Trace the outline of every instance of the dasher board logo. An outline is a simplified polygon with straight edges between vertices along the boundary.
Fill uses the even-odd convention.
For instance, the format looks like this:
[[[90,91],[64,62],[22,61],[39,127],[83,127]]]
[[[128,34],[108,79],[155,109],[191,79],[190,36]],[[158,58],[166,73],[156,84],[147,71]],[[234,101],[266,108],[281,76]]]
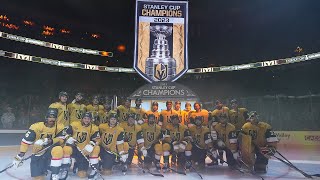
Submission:
[[[188,43],[188,2],[184,1],[164,1],[136,0],[135,41],[134,68],[143,78],[150,82],[167,81],[173,82],[183,75],[188,69],[188,53],[187,49]]]

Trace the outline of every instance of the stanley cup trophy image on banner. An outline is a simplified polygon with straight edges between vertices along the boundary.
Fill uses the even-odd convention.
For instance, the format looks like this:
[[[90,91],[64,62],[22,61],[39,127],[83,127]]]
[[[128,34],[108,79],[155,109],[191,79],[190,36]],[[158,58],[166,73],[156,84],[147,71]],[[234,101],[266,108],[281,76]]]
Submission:
[[[188,26],[187,27],[188,19],[188,3],[184,1],[148,1],[137,0],[136,7],[136,22],[134,68],[143,78],[150,82],[167,81],[175,81],[188,70],[187,34]]]

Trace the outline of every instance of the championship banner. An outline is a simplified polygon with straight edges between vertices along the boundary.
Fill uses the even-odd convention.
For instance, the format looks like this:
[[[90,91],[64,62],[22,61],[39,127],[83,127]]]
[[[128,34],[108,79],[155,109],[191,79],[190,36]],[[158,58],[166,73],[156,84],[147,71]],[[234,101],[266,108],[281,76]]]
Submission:
[[[136,0],[135,41],[134,68],[143,78],[150,82],[167,81],[175,81],[185,73],[188,69],[188,39],[187,41],[188,33],[188,2],[184,1],[162,1]]]

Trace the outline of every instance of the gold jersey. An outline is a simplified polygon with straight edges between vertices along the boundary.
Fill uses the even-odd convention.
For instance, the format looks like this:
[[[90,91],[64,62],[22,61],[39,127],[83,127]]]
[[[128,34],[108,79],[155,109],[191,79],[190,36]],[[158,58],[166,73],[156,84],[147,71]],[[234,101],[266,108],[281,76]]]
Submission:
[[[235,152],[237,149],[237,133],[234,125],[233,125],[229,123],[225,124],[217,123],[219,124],[215,125],[211,131],[211,134],[215,134],[216,133],[215,139],[213,136],[213,140],[221,140],[225,143],[226,147],[230,149],[231,151]]]
[[[229,108],[224,106],[225,107],[220,108],[222,109],[217,109],[213,110],[210,114],[210,118],[213,119],[213,117],[215,121],[218,121],[218,117],[219,118],[221,114],[223,114],[227,115],[228,120],[229,118]]]
[[[129,108],[128,108],[123,105],[121,105],[117,107],[117,112],[120,124],[122,122],[128,121],[127,120],[127,115],[131,113],[135,113],[135,109],[131,107]]]
[[[99,125],[99,130],[101,138],[101,147],[107,151],[118,152],[124,151],[123,147],[124,141],[124,129],[119,126],[111,127],[106,123],[104,123]]]
[[[145,119],[147,119],[148,115],[153,114],[155,117],[155,123],[158,124],[159,123],[160,113],[157,111],[152,111],[150,110],[146,112]]]
[[[61,102],[54,102],[56,103],[52,103],[49,107],[50,108],[54,108],[58,110],[57,123],[59,124],[63,124],[64,126],[68,126],[70,123],[69,112],[66,104],[62,104]]]
[[[140,125],[136,125],[134,124],[131,126],[128,125],[128,123],[122,123],[121,126],[124,130],[124,141],[128,143],[131,148],[135,148],[136,145],[141,144],[143,145],[144,142],[143,133]]]
[[[170,123],[171,125],[171,123],[170,119],[172,115],[177,115],[177,112],[174,110],[162,110],[160,114],[159,125],[160,125],[162,129],[166,129],[166,125],[167,127]]]
[[[94,121],[98,121],[100,124],[102,119],[103,119],[104,111],[104,106],[102,105],[94,105],[90,104],[86,106],[86,108],[87,112],[91,112],[94,119]]]
[[[147,123],[146,123],[141,126],[143,132],[144,142],[144,146],[148,149],[154,144],[160,141],[158,140],[162,138],[162,133],[161,128],[158,124],[150,125]]]
[[[193,140],[193,144],[199,148],[202,149],[207,149],[212,147],[212,144],[211,133],[208,127],[204,126],[191,126],[189,129],[191,135]]]
[[[183,110],[181,113],[181,124],[183,125],[187,125],[191,123],[190,120],[190,113],[193,111],[189,110],[190,111],[186,110]]]
[[[245,108],[237,108],[236,110],[232,109],[229,110],[229,119],[231,124],[235,125],[236,129],[237,130],[241,130],[242,126],[246,123],[246,119],[248,118],[248,114],[247,116],[248,110]]]
[[[191,137],[190,131],[189,131],[187,126],[183,125],[174,126],[171,124],[169,124],[166,129],[164,133],[165,141],[169,143],[171,143],[175,141],[181,142],[182,141],[187,141],[189,137],[190,139]]]
[[[100,142],[100,136],[99,129],[96,125],[92,124],[91,124],[88,126],[86,126],[82,125],[81,121],[76,121],[72,123],[71,123],[67,131],[67,133],[75,139],[77,140],[79,148],[82,149],[91,141],[98,143]]]
[[[67,106],[70,116],[70,124],[75,121],[81,121],[82,119],[83,114],[86,112],[86,106],[83,104],[75,103],[71,103]]]
[[[28,144],[29,145],[33,144],[36,140],[47,138],[52,139],[52,142],[53,144],[58,143],[61,145],[62,144],[66,134],[66,131],[63,124],[56,124],[55,126],[51,127],[47,127],[44,122],[38,122],[36,123],[31,125],[21,141],[20,152],[27,152],[28,148]],[[33,148],[33,153],[35,153],[35,148]]]
[[[250,135],[252,139],[252,142],[258,146],[259,147],[264,147],[267,145],[273,145],[278,142],[278,140],[275,134],[272,130],[272,127],[268,124],[264,122],[259,122],[256,125],[251,123],[252,122],[248,122],[244,124],[241,131],[245,134],[248,135]]]
[[[203,118],[203,122],[202,124],[203,126],[207,126],[208,125],[208,121],[209,113],[207,110],[203,109],[202,108],[199,112],[193,111],[190,112],[189,116],[190,122],[191,120],[191,124],[194,124],[195,117],[198,116],[202,117]]]
[[[145,119],[146,115],[145,117],[146,113],[146,111],[142,108],[133,107],[134,111],[134,112],[136,115],[136,119],[139,120],[145,120],[146,118]]]

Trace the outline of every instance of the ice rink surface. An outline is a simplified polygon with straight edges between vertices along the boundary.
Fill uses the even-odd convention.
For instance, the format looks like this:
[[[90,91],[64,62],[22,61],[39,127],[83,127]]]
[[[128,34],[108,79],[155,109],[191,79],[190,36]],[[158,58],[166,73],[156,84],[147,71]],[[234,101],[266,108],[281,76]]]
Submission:
[[[305,147],[292,147],[280,145],[278,149],[285,156],[295,165],[302,170],[309,174],[320,174],[320,147],[311,146]],[[194,171],[187,172],[187,175],[182,175],[172,172],[168,172],[164,173],[164,177],[156,177],[149,174],[145,174],[138,168],[134,166],[128,170],[127,175],[123,175],[119,170],[113,170],[113,175],[104,177],[104,179],[126,180],[130,179],[131,180],[155,179],[172,180],[189,179],[200,180],[200,177]],[[225,163],[223,166],[219,165],[211,168],[198,169],[204,180],[215,179],[235,179],[239,180],[246,179],[261,179],[261,178],[248,174],[244,174],[236,170],[230,170]],[[278,160],[272,159],[269,161],[268,172],[265,174],[260,174],[265,180],[288,179],[286,180],[301,179],[306,179],[304,176],[295,170],[290,168]],[[17,135],[1,135],[0,145],[0,170],[1,170],[8,166],[12,161],[14,156],[18,153],[19,147],[19,139]],[[28,159],[22,166],[17,169],[12,168],[0,174],[0,180],[31,180],[29,166],[30,162]],[[71,172],[68,179],[75,180],[79,179]],[[25,157],[31,154],[28,152]],[[50,179],[48,175],[47,179]],[[314,179],[320,179],[315,177]]]

